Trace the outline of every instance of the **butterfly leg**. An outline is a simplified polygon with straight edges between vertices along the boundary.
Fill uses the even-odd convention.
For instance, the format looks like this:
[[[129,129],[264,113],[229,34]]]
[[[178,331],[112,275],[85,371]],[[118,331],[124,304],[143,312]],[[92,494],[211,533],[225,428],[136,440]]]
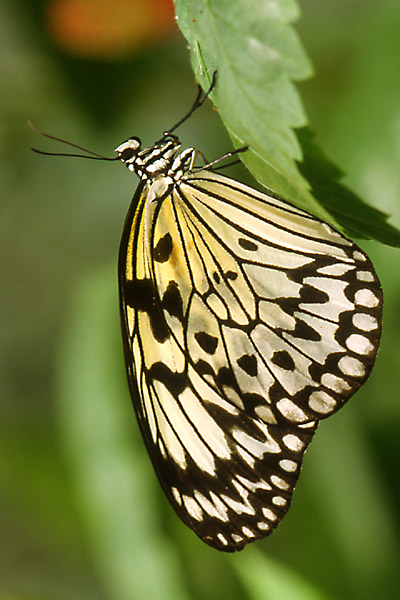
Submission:
[[[193,170],[192,172],[200,171],[200,170],[212,168],[215,164],[217,164],[230,157],[246,151],[250,148],[246,145],[246,146],[241,147],[225,154],[211,162],[207,163],[203,166]],[[218,168],[224,168],[240,162],[238,160],[231,163],[229,163]],[[205,158],[202,154],[202,158]]]

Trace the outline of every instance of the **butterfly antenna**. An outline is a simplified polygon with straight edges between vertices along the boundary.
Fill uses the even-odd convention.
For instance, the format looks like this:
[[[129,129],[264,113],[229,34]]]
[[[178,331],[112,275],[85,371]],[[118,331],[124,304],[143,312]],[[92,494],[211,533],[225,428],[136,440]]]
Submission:
[[[172,127],[167,130],[163,132],[164,137],[170,135],[198,109],[204,102],[209,96],[215,86],[216,82],[217,75],[217,71],[214,71],[212,78],[211,84],[207,91],[203,94],[202,86],[198,85],[198,90],[196,98],[190,110],[176,123]]]
[[[64,144],[82,151],[87,154],[63,153],[56,153],[43,151],[32,147],[31,150],[39,154],[50,156],[64,156],[84,158],[95,160],[112,161],[119,160],[119,156],[113,157],[107,157],[103,156],[85,148],[63,139],[51,135],[44,132],[39,129],[28,120],[28,125],[37,133],[44,137]]]

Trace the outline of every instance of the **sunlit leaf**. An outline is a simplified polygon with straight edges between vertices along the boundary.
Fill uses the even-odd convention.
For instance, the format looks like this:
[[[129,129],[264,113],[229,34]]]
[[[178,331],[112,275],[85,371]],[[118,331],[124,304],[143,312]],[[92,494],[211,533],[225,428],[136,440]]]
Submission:
[[[400,245],[400,233],[386,222],[386,215],[370,207],[340,183],[341,171],[327,160],[310,137],[296,131],[305,127],[307,119],[294,83],[311,75],[311,66],[292,25],[299,15],[298,4],[292,0],[263,1],[229,0],[175,0],[178,23],[189,44],[195,76],[204,88],[208,87],[214,71],[218,70],[218,83],[212,98],[235,146],[247,145],[250,149],[241,156],[243,161],[257,180],[275,193],[337,227],[350,236],[377,240],[392,245]]]

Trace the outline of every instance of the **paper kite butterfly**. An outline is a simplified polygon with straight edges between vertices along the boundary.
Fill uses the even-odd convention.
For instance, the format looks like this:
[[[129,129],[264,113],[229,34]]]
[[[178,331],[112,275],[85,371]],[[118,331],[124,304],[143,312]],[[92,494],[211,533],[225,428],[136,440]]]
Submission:
[[[182,149],[174,130],[205,100],[212,88],[202,98],[200,90],[192,110],[151,147],[142,150],[139,138],[132,137],[117,147],[118,158],[141,178],[127,215],[120,248],[118,270],[123,341],[131,395],[143,437],[162,487],[179,517],[209,546],[229,552],[242,549],[247,543],[270,534],[287,512],[305,452],[321,420],[337,411],[368,377],[376,356],[381,332],[382,292],[371,261],[358,246],[325,223],[269,193],[262,193],[216,172],[215,163],[195,166],[196,159],[205,160],[194,148]]]

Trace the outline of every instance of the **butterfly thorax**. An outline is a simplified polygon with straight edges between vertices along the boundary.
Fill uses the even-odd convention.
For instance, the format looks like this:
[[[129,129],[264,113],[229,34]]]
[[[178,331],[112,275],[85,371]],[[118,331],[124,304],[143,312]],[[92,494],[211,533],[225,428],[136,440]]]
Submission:
[[[141,142],[139,138],[135,137],[130,138],[117,147],[115,151],[118,152],[120,160],[127,166],[130,171],[135,172],[142,181],[147,181],[152,182],[161,178],[165,177],[171,180],[171,184],[174,184],[182,178],[184,174],[192,169],[196,155],[195,149],[189,148],[181,151],[181,144],[175,136],[158,142],[149,148],[141,149]]]

